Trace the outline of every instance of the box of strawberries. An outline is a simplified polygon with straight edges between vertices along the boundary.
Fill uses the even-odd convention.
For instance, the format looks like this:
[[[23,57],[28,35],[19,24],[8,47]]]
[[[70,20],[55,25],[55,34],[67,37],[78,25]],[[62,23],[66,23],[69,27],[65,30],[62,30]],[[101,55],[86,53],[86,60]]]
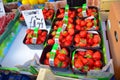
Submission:
[[[108,59],[106,51],[107,51],[105,45],[105,41],[104,39],[105,35],[103,35],[102,27],[100,22],[99,13],[98,9],[95,7],[88,7],[84,5],[82,7],[66,8],[67,7],[63,8],[57,10],[56,16],[53,21],[51,29],[47,39],[46,40],[46,45],[44,49],[43,50],[41,58],[40,57],[40,62],[41,64],[50,66],[53,72],[57,75],[67,76],[72,77],[79,78],[88,75],[86,74],[93,70],[95,71],[99,70],[100,72],[107,63],[108,63]],[[82,75],[79,75],[80,74]]]

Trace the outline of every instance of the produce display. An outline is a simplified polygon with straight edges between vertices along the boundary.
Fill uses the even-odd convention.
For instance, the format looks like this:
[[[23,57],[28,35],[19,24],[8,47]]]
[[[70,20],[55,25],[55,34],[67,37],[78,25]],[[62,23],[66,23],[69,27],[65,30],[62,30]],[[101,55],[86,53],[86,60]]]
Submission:
[[[55,67],[53,68],[59,67],[63,69],[63,68],[66,69],[66,66],[71,71],[74,73],[82,74],[86,73],[91,70],[101,70],[104,65],[105,64],[103,56],[102,48],[101,43],[102,45],[102,38],[100,30],[100,26],[99,22],[98,13],[97,9],[93,7],[94,8],[89,7],[85,10],[87,15],[87,16],[82,15],[84,10],[81,8],[69,8],[67,11],[66,8],[61,8],[57,10],[56,16],[52,23],[50,32],[46,41],[46,45],[44,49],[43,50],[40,62],[41,63],[45,65],[49,65],[51,67]],[[60,46],[52,51],[52,46],[54,46],[57,44]],[[70,49],[70,51],[62,50],[66,47]],[[51,56],[54,56],[51,61],[50,55]],[[67,61],[69,60],[70,63],[68,65]],[[69,56],[67,55],[65,54],[69,54]],[[64,68],[63,66],[64,64]],[[67,59],[68,57],[68,60]]]
[[[48,10],[44,8],[42,11],[44,16],[44,18],[45,20],[50,19],[51,20],[53,18],[54,14],[55,13],[53,9],[48,9]]]
[[[47,35],[47,31],[45,30],[40,30],[39,28],[38,33],[35,33],[33,29],[28,29],[26,32],[26,36],[23,42],[26,44],[40,44],[44,43],[45,40]]]
[[[88,49],[90,50],[81,49],[77,49],[72,55],[72,68],[77,72],[84,73],[89,71],[90,70],[96,70],[97,69],[98,70],[99,68],[100,70],[103,65],[102,61],[101,58],[102,60],[102,55],[100,51],[96,50],[92,50]]]
[[[70,60],[69,56],[70,54],[67,48],[60,48],[62,49],[57,49],[55,54],[54,63],[54,67],[65,68],[67,68],[69,66]],[[46,56],[44,60],[44,64],[52,66],[50,63],[51,53],[52,52],[48,52],[44,54],[46,54]]]
[[[24,15],[30,16],[31,20],[30,25],[35,24],[35,25],[30,28],[27,29],[23,41],[24,44],[28,46],[32,45],[32,47],[36,48],[36,44],[38,47],[38,45],[42,46],[42,53],[39,61],[42,65],[46,65],[50,67],[51,69],[56,71],[56,73],[60,71],[61,72],[66,73],[62,75],[65,75],[71,73],[76,76],[76,75],[80,74],[85,75],[92,70],[101,70],[106,64],[106,58],[103,40],[103,34],[101,30],[101,27],[99,17],[98,9],[95,7],[90,7],[83,5],[85,6],[77,7],[69,7],[60,8],[56,10],[54,9],[42,8],[42,13],[41,13],[43,16],[39,18],[36,16],[37,18],[33,20],[31,17],[35,17],[31,15],[38,13],[33,11],[28,14]],[[14,13],[10,13],[6,15],[1,17],[0,18],[0,37],[7,28],[7,26],[10,22],[10,21],[14,19],[15,15]],[[26,5],[19,6],[19,11],[34,9],[33,8],[32,6],[36,4],[42,3],[42,4],[46,2],[46,0],[22,0],[21,3]],[[24,23],[26,27],[26,23],[22,14],[20,13],[19,19],[18,23]],[[45,19],[45,26],[44,26],[37,28],[38,22],[42,21],[41,22],[43,26],[44,21]],[[14,0],[5,0],[9,2]],[[66,70],[69,72],[64,72],[64,70]],[[40,49],[40,46],[39,48],[36,49]],[[16,25],[17,27],[17,22]],[[40,23],[39,26],[41,25]],[[50,29],[47,28],[49,27]]]
[[[0,35],[2,35],[2,34],[5,30],[6,29],[9,22],[14,19],[15,14],[14,13],[10,13],[4,16],[0,17]]]
[[[77,16],[80,17],[82,17],[93,16],[97,16],[98,14],[96,9],[94,8],[89,8],[86,10],[86,14],[88,15],[84,16],[82,13],[83,9],[82,8],[78,8],[77,11]]]
[[[65,10],[63,8],[59,8],[61,9],[58,9],[56,17],[59,19],[65,18],[64,17]]]
[[[83,19],[77,18],[76,20],[76,24],[75,29],[78,30],[99,30],[99,27],[98,22],[99,24],[98,20],[90,19]]]
[[[94,31],[83,31],[85,30],[77,32],[76,33],[74,39],[74,46],[77,47],[100,47],[101,39],[100,34],[98,32]]]

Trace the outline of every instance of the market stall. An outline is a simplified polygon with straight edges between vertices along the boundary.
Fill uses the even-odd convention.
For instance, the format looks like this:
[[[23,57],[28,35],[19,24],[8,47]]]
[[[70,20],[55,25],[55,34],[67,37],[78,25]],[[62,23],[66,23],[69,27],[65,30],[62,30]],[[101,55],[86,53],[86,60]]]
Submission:
[[[73,0],[63,1],[47,1],[35,0],[37,1],[31,0],[27,1],[25,0],[12,2],[11,4],[7,3],[7,0],[3,3],[3,8],[4,10],[4,6],[7,11],[4,12],[7,14],[3,14],[0,18],[1,27],[0,32],[0,66],[1,64],[0,70],[2,76],[7,71],[11,73],[12,75],[7,75],[8,77],[0,77],[1,80],[7,80],[11,78],[8,76],[13,76],[14,72],[15,75],[13,79],[14,80],[17,73],[21,77],[16,77],[22,80],[23,76],[24,77],[28,80],[48,80],[46,77],[46,79],[42,77],[42,71],[39,70],[43,69],[43,68],[51,70],[51,75],[53,75],[67,78],[80,79],[84,79],[89,80],[87,79],[106,80],[114,80],[114,70],[112,60],[110,53],[109,45],[108,41],[108,37],[106,34],[106,23],[101,19],[101,15],[99,14],[100,10],[99,6],[99,2],[96,2],[96,4],[90,4],[89,0],[77,0],[73,2]],[[9,9],[9,5],[10,7],[12,3],[12,8],[14,4],[16,9]]]

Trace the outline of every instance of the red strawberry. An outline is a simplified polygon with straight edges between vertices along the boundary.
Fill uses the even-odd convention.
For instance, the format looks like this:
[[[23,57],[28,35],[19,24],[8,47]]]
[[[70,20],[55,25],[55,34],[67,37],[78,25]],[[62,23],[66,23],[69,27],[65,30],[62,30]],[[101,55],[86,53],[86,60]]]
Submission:
[[[97,44],[101,41],[99,40],[101,40],[99,35],[94,35],[93,40],[94,43]]]
[[[62,63],[57,57],[54,59],[54,66],[57,67],[61,67]]]
[[[94,57],[93,56],[93,51],[91,50],[87,50],[86,53],[85,57],[90,58]]]
[[[89,28],[91,28],[93,25],[93,23],[91,22],[89,22],[85,25]]]
[[[76,59],[74,63],[74,66],[79,69],[82,69],[83,68],[83,64],[80,59]]]
[[[65,54],[68,55],[68,52],[66,48],[62,48],[60,51],[60,52]]]
[[[61,53],[57,55],[57,58],[61,61],[65,61],[66,59],[66,54]]]
[[[90,45],[93,45],[93,39],[88,39],[87,43]]]
[[[86,53],[84,52],[86,51],[78,51],[77,54],[83,56],[84,57]]]
[[[30,44],[30,42],[28,38],[26,41],[25,39],[25,44]]]
[[[86,23],[83,19],[81,22],[81,26],[83,27],[87,24]]]
[[[81,30],[81,26],[80,25],[76,25],[75,29],[76,27],[76,30]]]
[[[47,52],[46,57],[48,60],[50,57],[50,52]]]
[[[74,29],[68,29],[68,33],[71,35],[74,35]]]
[[[71,45],[71,41],[65,41],[65,45],[64,43],[65,46],[70,46]]]
[[[82,12],[82,8],[78,8],[77,11],[78,12]]]
[[[73,23],[73,19],[69,17],[68,19],[68,23]]]
[[[74,40],[77,44],[78,43],[80,42],[80,38],[79,37],[75,37]]]
[[[62,66],[60,67],[65,68],[69,65],[68,64],[67,62],[62,62]]]
[[[53,45],[55,43],[54,39],[50,39],[46,42],[50,45]]]
[[[49,59],[45,59],[44,62],[44,64],[49,65]]]
[[[81,23],[81,19],[77,19],[76,22],[76,24],[80,25]]]
[[[79,43],[80,47],[86,47],[87,45],[87,40],[82,38],[81,38]]]
[[[66,38],[67,41],[72,41],[72,36],[70,35],[69,34]]]
[[[38,35],[39,35],[43,32],[41,30],[38,30]]]
[[[99,51],[96,51],[93,55],[93,59],[96,60],[100,60],[101,59],[101,55]]]
[[[64,13],[64,9],[60,8],[62,9],[59,9],[60,13]]]
[[[99,60],[98,60],[94,62],[94,66],[100,68],[102,67],[102,62]]]
[[[63,31],[62,34],[64,37],[68,36],[68,32],[67,31]]]
[[[31,29],[27,29],[26,34],[29,34],[31,31]]]
[[[93,67],[94,65],[94,60],[91,58],[87,58],[88,62],[88,66]]]
[[[87,59],[82,57],[81,60],[84,65],[87,65],[88,61]]]
[[[79,35],[80,35],[81,38],[85,38],[87,35],[87,31],[80,31]]]

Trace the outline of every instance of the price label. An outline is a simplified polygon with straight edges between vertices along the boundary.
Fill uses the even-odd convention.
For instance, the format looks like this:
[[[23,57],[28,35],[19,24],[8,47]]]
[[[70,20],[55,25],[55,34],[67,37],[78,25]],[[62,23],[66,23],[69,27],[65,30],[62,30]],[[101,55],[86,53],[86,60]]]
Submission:
[[[28,28],[34,29],[36,27],[40,29],[46,29],[45,21],[43,16],[42,9],[36,9],[34,10],[28,10],[22,11],[23,17],[24,15],[25,21],[26,23]]]
[[[82,13],[83,17],[87,17],[87,14],[85,9],[83,12],[82,10]]]
[[[5,15],[5,12],[2,0],[0,0],[0,17]]]

